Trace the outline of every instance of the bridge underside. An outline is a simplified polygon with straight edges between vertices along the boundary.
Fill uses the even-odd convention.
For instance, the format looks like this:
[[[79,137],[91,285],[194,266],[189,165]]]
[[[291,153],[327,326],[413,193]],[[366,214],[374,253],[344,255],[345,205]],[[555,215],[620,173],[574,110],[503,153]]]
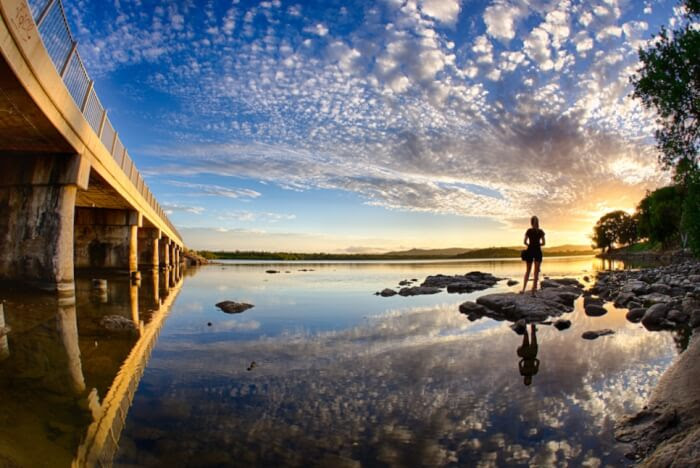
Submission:
[[[179,263],[180,247],[143,216],[91,166],[87,158],[78,153],[45,115],[15,75],[4,56],[0,55],[0,173],[0,280],[18,280],[33,283],[45,288],[62,290],[72,288],[75,268],[112,268],[132,272],[140,268],[171,267]]]

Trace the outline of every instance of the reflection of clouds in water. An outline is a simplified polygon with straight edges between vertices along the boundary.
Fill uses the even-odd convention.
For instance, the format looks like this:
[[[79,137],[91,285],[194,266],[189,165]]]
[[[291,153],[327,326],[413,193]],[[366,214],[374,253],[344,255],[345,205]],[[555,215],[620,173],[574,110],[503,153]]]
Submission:
[[[211,328],[215,331],[250,331],[259,329],[261,325],[260,322],[253,320],[237,320],[233,319],[215,323]]]
[[[567,460],[592,463],[612,450],[612,420],[641,406],[673,348],[669,335],[619,330],[617,335],[592,342],[582,340],[574,317],[574,328],[564,333],[541,325],[538,334],[541,367],[532,387],[524,387],[518,374],[516,349],[521,339],[504,325],[489,321],[469,322],[451,306],[391,311],[350,329],[312,334],[300,332],[248,341],[203,343],[161,343],[152,365],[166,372],[144,377],[145,385],[158,394],[194,405],[190,417],[217,428],[188,436],[206,443],[226,444],[232,455],[265,448],[261,460],[293,463],[299,453],[307,459],[328,455],[405,465],[454,463],[489,466],[494,464],[531,462],[548,465]],[[245,365],[254,359],[259,365],[251,372],[245,371]],[[147,425],[171,416],[161,413]]]

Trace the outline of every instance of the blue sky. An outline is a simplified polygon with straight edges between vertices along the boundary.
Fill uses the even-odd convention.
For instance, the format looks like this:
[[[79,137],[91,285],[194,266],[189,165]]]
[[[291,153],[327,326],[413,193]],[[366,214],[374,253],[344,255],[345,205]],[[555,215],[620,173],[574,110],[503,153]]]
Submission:
[[[529,0],[295,1],[63,1],[81,55],[114,125],[150,186],[191,248],[366,252],[416,247],[519,245],[530,215],[539,215],[550,244],[587,243],[594,220],[611,209],[633,209],[646,190],[666,183],[669,176],[657,167],[653,141],[654,117],[630,97],[629,77],[638,65],[637,52],[663,25],[678,20],[677,2],[624,0],[562,1]]]

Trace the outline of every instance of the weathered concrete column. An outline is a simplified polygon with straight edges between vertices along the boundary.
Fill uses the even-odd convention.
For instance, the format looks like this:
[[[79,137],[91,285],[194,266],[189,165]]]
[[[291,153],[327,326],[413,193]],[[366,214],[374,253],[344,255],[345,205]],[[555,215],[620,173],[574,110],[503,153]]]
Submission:
[[[90,169],[88,160],[78,155],[0,155],[0,258],[0,279],[26,281],[50,290],[73,289],[74,268],[73,257],[74,213],[77,188],[87,189]]]
[[[138,250],[139,254],[138,261],[139,266],[145,269],[151,269],[159,267],[159,241],[162,236],[160,229],[154,228],[138,228]]]
[[[137,212],[130,210],[124,210],[78,207],[75,211],[75,268],[115,268],[133,271],[138,269],[137,255],[138,247],[138,229],[142,224],[142,216]]]
[[[164,235],[159,243],[160,263],[161,268],[168,268],[170,265],[170,245],[172,241]]]

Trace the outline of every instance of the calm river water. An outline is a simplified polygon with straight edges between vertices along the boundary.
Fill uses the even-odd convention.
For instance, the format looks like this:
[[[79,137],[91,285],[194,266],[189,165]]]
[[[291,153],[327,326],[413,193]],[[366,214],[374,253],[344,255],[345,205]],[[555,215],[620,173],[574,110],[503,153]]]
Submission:
[[[502,281],[494,288],[476,293],[384,298],[372,293],[407,279],[477,270],[521,281],[523,266],[518,260],[403,263],[261,263],[209,265],[188,273],[181,279],[146,274],[139,285],[120,277],[108,278],[108,292],[92,291],[90,276],[77,279],[75,300],[53,300],[15,290],[2,290],[5,325],[11,328],[0,340],[0,466],[58,466],[112,459],[116,466],[621,466],[627,448],[614,441],[612,431],[616,418],[640,410],[661,374],[679,351],[681,338],[669,332],[651,333],[625,320],[625,312],[610,306],[603,317],[586,317],[579,298],[568,331],[541,324],[536,331],[538,367],[530,385],[525,385],[517,350],[524,340],[505,323],[487,319],[471,322],[457,310],[460,303],[486,293],[512,290]],[[582,277],[609,266],[591,257],[544,259],[543,275]],[[137,324],[135,331],[107,332],[99,325],[104,315],[121,315]],[[256,305],[242,314],[227,315],[214,306],[223,299]],[[581,339],[582,331],[611,327],[617,333],[591,341]]]

